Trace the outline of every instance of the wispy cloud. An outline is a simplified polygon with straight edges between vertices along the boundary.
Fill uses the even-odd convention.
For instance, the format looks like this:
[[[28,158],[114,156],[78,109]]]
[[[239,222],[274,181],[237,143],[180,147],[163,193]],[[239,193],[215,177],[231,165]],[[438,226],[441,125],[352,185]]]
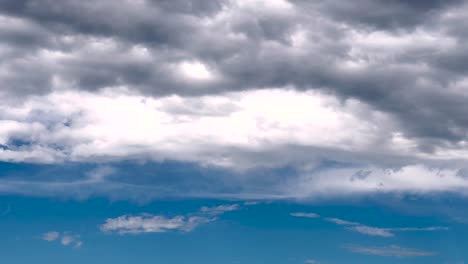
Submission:
[[[6,209],[0,214],[2,216],[4,216],[10,213],[11,209],[11,208],[10,204],[8,204]]]
[[[48,242],[54,241],[58,239],[60,234],[58,234],[60,233],[55,231],[52,231],[48,232],[44,234],[43,233],[42,239],[46,241],[50,241]]]
[[[356,225],[358,226],[354,226],[347,229],[354,231],[355,231],[359,233],[371,236],[389,237],[393,237],[395,235],[386,229],[375,227],[366,226],[362,225]]]
[[[303,263],[310,264],[318,264],[320,263],[316,260],[312,259],[308,259]]]
[[[196,213],[185,215],[179,215],[171,217],[160,215],[145,214],[133,216],[131,215],[125,215],[114,218],[107,219],[105,223],[100,226],[101,231],[109,233],[116,233],[121,235],[130,234],[155,233],[159,233],[175,231],[190,232],[200,225],[203,224],[215,221],[217,217],[227,212],[238,210],[241,208],[238,204],[234,204],[230,205],[223,205],[212,207],[203,207]]]
[[[295,217],[312,218],[319,218],[320,216],[320,215],[313,213],[297,212],[295,213],[291,213],[290,215]]]
[[[344,220],[337,218],[325,218],[325,220],[336,224],[342,226],[347,226],[346,229],[370,236],[389,237],[394,237],[396,232],[413,232],[422,231],[420,232],[426,231],[430,232],[431,231],[441,231],[448,230],[448,227],[439,226],[423,227],[407,227],[389,228],[375,227],[366,225],[356,222],[352,222]]]
[[[72,246],[75,248],[80,248],[82,245],[83,244],[81,240],[79,235],[69,234],[64,234],[61,239],[61,244],[65,246]]]
[[[212,207],[202,207],[200,210],[201,212],[212,215],[218,215],[223,214],[226,212],[239,210],[242,208],[237,204],[233,204],[231,205],[223,205]]]
[[[436,254],[435,252],[416,250],[417,249],[403,248],[399,246],[393,245],[386,247],[372,247],[356,246],[352,246],[348,249],[353,252],[362,254],[373,255],[393,257],[417,257],[432,256]]]
[[[83,243],[80,238],[80,235],[66,232],[62,233],[55,231],[52,231],[45,233],[42,235],[42,239],[49,242],[58,241],[64,246],[71,246],[74,248],[79,248],[81,247]]]
[[[107,219],[100,229],[104,232],[115,232],[121,235],[128,234],[155,233],[159,233],[173,231],[179,231],[190,232],[199,225],[205,223],[212,221],[210,218],[202,217],[193,217],[177,216],[170,218],[158,215],[152,215],[144,214],[146,215],[134,216],[126,215],[111,219]]]
[[[258,201],[248,201],[244,202],[244,205],[247,206],[251,206],[260,204],[260,202]]]
[[[325,220],[336,224],[339,225],[359,225],[359,223],[353,222],[351,222],[337,218],[325,218]]]

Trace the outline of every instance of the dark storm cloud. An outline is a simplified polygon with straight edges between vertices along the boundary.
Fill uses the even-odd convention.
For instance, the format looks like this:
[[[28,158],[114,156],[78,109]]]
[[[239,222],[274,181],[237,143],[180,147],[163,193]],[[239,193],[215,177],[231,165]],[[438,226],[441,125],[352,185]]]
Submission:
[[[120,86],[149,95],[157,96],[170,94],[196,95],[257,88],[291,86],[297,89],[326,89],[344,99],[355,98],[395,117],[408,137],[417,139],[422,150],[430,153],[436,146],[450,146],[456,148],[460,142],[467,139],[468,117],[468,95],[463,79],[468,69],[464,58],[468,57],[468,50],[463,47],[466,39],[466,16],[456,12],[464,7],[464,0],[423,0],[407,1],[398,0],[318,1],[290,1],[277,8],[275,3],[254,5],[245,1],[203,1],[199,0],[155,1],[94,1],[0,0],[0,8],[4,24],[0,33],[0,80],[2,84],[0,95],[21,97],[64,89],[96,91],[106,88]],[[201,61],[219,77],[206,81],[193,80],[182,77],[177,67],[180,62],[193,60]],[[303,30],[303,43],[296,46],[292,37]],[[144,49],[144,54],[137,55],[136,48]],[[347,63],[362,64],[356,67],[347,67]],[[372,38],[363,42],[364,37]]]
[[[462,3],[464,0],[414,0],[410,1],[404,0],[367,0],[347,1],[345,2],[337,0],[317,1],[313,1],[293,0],[293,2],[315,6],[335,19],[340,21],[344,21],[351,24],[357,24],[361,26],[370,27],[377,29],[390,30],[388,29],[399,30],[410,30],[432,19],[446,8]]]

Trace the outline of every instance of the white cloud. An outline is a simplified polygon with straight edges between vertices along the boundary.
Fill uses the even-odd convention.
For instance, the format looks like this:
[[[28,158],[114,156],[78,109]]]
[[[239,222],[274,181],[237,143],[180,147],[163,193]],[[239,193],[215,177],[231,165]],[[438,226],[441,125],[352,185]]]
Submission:
[[[289,188],[296,193],[298,197],[322,196],[328,193],[333,193],[341,195],[379,193],[393,193],[402,192],[413,193],[450,192],[465,193],[468,188],[468,178],[463,176],[458,169],[442,168],[433,168],[420,165],[410,165],[392,169],[386,169],[369,167],[351,168],[343,168],[324,170],[320,172],[309,173],[305,172],[301,179],[291,183]]]
[[[292,213],[289,215],[296,217],[313,218],[319,218],[320,216],[318,214],[312,213],[296,212],[298,213]]]
[[[44,234],[43,233],[42,239],[46,241],[54,241],[58,239],[60,234],[61,233],[54,231],[50,231],[52,232],[48,232]]]
[[[155,233],[159,233],[171,231],[180,231],[189,232],[199,225],[211,221],[209,218],[201,217],[192,217],[176,216],[172,218],[168,218],[164,216],[145,215],[135,216],[124,215],[113,219],[107,219],[105,223],[101,226],[101,230],[105,232],[115,232],[122,235],[127,234]]]
[[[211,71],[209,69],[206,65],[202,63],[197,61],[193,62],[189,62],[185,61],[187,62],[183,62],[178,65],[178,69],[182,74],[182,75],[190,80],[206,81],[215,80],[216,77],[215,74]]]
[[[398,246],[393,245],[386,247],[371,247],[353,246],[349,248],[352,252],[363,254],[383,256],[396,257],[419,257],[432,256],[436,254],[435,252],[417,250],[415,249],[402,248]]]
[[[325,218],[325,220],[336,224],[339,225],[357,225],[360,223],[346,221],[338,218]]]
[[[105,223],[99,227],[104,232],[116,233],[121,235],[130,234],[155,233],[161,233],[175,231],[190,232],[200,225],[215,221],[217,216],[222,215],[223,213],[240,209],[239,205],[236,204],[232,205],[222,205],[214,207],[202,207],[196,214],[181,215],[170,217],[159,215],[144,214],[135,216],[129,215],[125,215],[114,218],[107,219]]]
[[[67,246],[71,244],[74,240],[74,238],[73,237],[68,235],[64,235],[61,239],[61,241],[62,245]]]
[[[59,163],[64,161],[85,162],[107,162],[127,160],[152,161],[172,160],[197,163],[203,166],[219,166],[229,170],[244,171],[248,169],[293,166],[301,172],[300,177],[285,175],[285,181],[270,183],[279,185],[263,187],[253,186],[253,190],[266,190],[266,193],[239,193],[238,197],[253,199],[257,197],[310,198],[322,196],[359,195],[363,194],[409,192],[419,193],[448,192],[466,193],[468,189],[468,177],[461,177],[458,168],[465,166],[459,153],[437,148],[432,154],[419,150],[415,142],[399,130],[392,117],[355,100],[341,100],[333,95],[314,91],[298,91],[282,89],[256,90],[195,97],[168,96],[157,98],[147,97],[129,93],[124,90],[98,93],[76,92],[54,92],[45,96],[31,97],[22,104],[7,104],[0,106],[0,145],[0,160],[12,162],[30,162]],[[324,159],[336,160],[348,164],[373,164],[367,166],[320,169],[316,166]],[[101,182],[112,173],[110,167],[103,166],[102,170],[89,174],[89,181]],[[22,183],[12,183],[14,189],[27,184]],[[249,188],[250,180],[239,179]],[[9,188],[9,182],[5,182],[4,188]],[[14,145],[19,140],[25,144]]]
[[[226,212],[239,210],[242,208],[237,204],[233,204],[231,205],[222,205],[214,207],[203,207],[199,210],[202,212],[211,215],[218,215],[222,214]]]
[[[325,218],[326,221],[334,223],[343,226],[347,226],[346,229],[370,236],[389,237],[395,236],[394,232],[401,232],[424,231],[439,231],[448,230],[448,228],[440,226],[422,227],[409,227],[389,228],[385,228],[369,226],[356,222],[352,222],[344,220],[337,218]]]
[[[0,128],[0,144],[8,144],[8,139],[21,134],[23,139],[31,143],[29,149],[43,147],[35,153],[12,148],[0,151],[0,159],[8,161],[25,161],[32,160],[50,162],[65,160],[85,161],[90,160],[124,159],[139,156],[154,160],[169,159],[191,161],[214,165],[241,168],[295,162],[295,160],[282,160],[267,155],[271,149],[294,145],[317,148],[330,148],[342,151],[366,152],[378,142],[383,152],[407,152],[413,147],[405,143],[394,144],[391,140],[383,146],[381,139],[391,132],[389,117],[353,100],[342,103],[335,97],[317,92],[296,92],[291,90],[271,89],[192,98],[173,96],[157,98],[111,93],[92,94],[84,92],[58,92],[42,97],[31,98],[22,105],[11,105],[3,107],[1,119],[9,120],[10,125]],[[266,157],[251,162],[240,154],[254,150]],[[30,114],[41,113],[54,113],[53,117]],[[227,151],[236,148],[240,153]],[[362,113],[367,115],[366,119],[361,118]]]
[[[80,235],[74,234],[67,232],[62,233],[55,231],[51,231],[44,234],[43,233],[42,239],[49,242],[58,241],[64,246],[73,246],[73,248],[79,248],[81,247],[83,243],[80,238]]]
[[[317,264],[320,263],[316,260],[312,259],[308,259],[303,263],[310,264]]]
[[[387,230],[389,229],[386,229],[380,228],[367,226],[361,225],[357,225],[359,226],[349,227],[349,229],[355,231],[359,233],[365,234],[371,236],[389,237],[393,237],[395,235]]]

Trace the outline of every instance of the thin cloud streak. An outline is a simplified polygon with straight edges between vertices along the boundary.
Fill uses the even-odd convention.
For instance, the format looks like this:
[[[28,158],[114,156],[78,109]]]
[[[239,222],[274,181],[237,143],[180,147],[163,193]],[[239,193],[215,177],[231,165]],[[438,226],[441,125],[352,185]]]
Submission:
[[[389,257],[397,257],[401,258],[416,257],[427,257],[432,256],[436,254],[436,252],[424,251],[414,249],[404,248],[394,245],[386,247],[375,247],[353,246],[347,248],[352,252],[361,254],[372,255],[382,256]]]

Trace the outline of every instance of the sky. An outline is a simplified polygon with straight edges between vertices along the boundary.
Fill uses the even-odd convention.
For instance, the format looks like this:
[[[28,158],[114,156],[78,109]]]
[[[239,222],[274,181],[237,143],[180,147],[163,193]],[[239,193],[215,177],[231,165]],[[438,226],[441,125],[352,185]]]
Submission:
[[[0,0],[0,259],[7,263],[272,263],[365,263],[426,263],[467,264],[468,205],[468,90],[467,7],[467,0],[320,0],[61,0]]]

